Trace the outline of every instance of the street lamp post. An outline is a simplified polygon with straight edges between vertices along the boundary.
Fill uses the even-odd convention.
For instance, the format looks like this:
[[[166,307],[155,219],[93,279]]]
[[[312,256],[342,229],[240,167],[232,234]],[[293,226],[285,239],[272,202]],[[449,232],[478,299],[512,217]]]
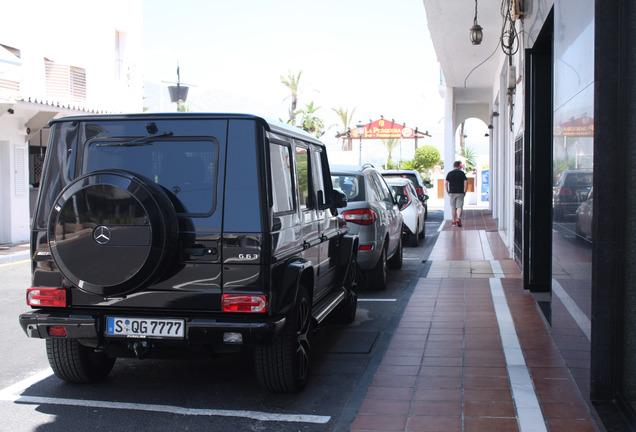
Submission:
[[[362,165],[362,136],[364,133],[364,128],[365,130],[364,124],[360,123],[356,125],[357,132],[359,136],[359,165]]]

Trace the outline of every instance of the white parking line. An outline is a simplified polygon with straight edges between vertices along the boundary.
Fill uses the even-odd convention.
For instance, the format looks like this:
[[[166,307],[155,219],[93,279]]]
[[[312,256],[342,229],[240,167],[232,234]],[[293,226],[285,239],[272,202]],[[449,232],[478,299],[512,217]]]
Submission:
[[[367,298],[369,299],[358,298],[357,302],[394,302],[398,300],[396,299],[377,299]]]
[[[18,394],[32,385],[50,376],[52,372],[48,370],[36,374],[18,383],[0,390],[0,400],[18,403],[72,406],[96,408],[143,411],[195,416],[239,417],[262,421],[311,423],[316,424],[327,424],[332,416],[327,416],[296,414],[280,414],[255,411],[235,410],[197,409],[168,405],[159,405],[104,401],[34,396],[26,396]]]

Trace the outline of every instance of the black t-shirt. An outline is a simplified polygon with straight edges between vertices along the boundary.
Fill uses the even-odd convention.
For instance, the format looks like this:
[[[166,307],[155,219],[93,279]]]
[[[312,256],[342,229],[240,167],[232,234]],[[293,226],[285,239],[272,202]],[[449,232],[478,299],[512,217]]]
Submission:
[[[454,169],[447,174],[446,179],[449,183],[449,193],[464,193],[464,183],[467,179],[464,172],[460,169]]]

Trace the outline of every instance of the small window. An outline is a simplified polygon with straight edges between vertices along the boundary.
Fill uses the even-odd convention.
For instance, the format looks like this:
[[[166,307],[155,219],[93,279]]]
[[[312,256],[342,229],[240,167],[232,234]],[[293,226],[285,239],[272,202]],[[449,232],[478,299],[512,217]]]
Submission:
[[[305,209],[311,207],[310,196],[310,177],[308,161],[308,150],[306,147],[296,146],[295,151],[296,168],[298,183],[299,204],[301,209]]]
[[[274,213],[281,213],[293,211],[294,207],[293,200],[293,181],[291,167],[291,154],[289,146],[283,145],[276,143],[270,143],[271,175],[273,197],[273,209]]]

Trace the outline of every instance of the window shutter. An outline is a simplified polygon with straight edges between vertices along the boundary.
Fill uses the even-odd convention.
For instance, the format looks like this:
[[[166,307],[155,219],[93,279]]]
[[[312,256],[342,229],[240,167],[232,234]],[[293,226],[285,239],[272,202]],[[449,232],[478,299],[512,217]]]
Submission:
[[[26,151],[24,147],[16,147],[14,155],[15,159],[15,195],[20,196],[26,194]]]

